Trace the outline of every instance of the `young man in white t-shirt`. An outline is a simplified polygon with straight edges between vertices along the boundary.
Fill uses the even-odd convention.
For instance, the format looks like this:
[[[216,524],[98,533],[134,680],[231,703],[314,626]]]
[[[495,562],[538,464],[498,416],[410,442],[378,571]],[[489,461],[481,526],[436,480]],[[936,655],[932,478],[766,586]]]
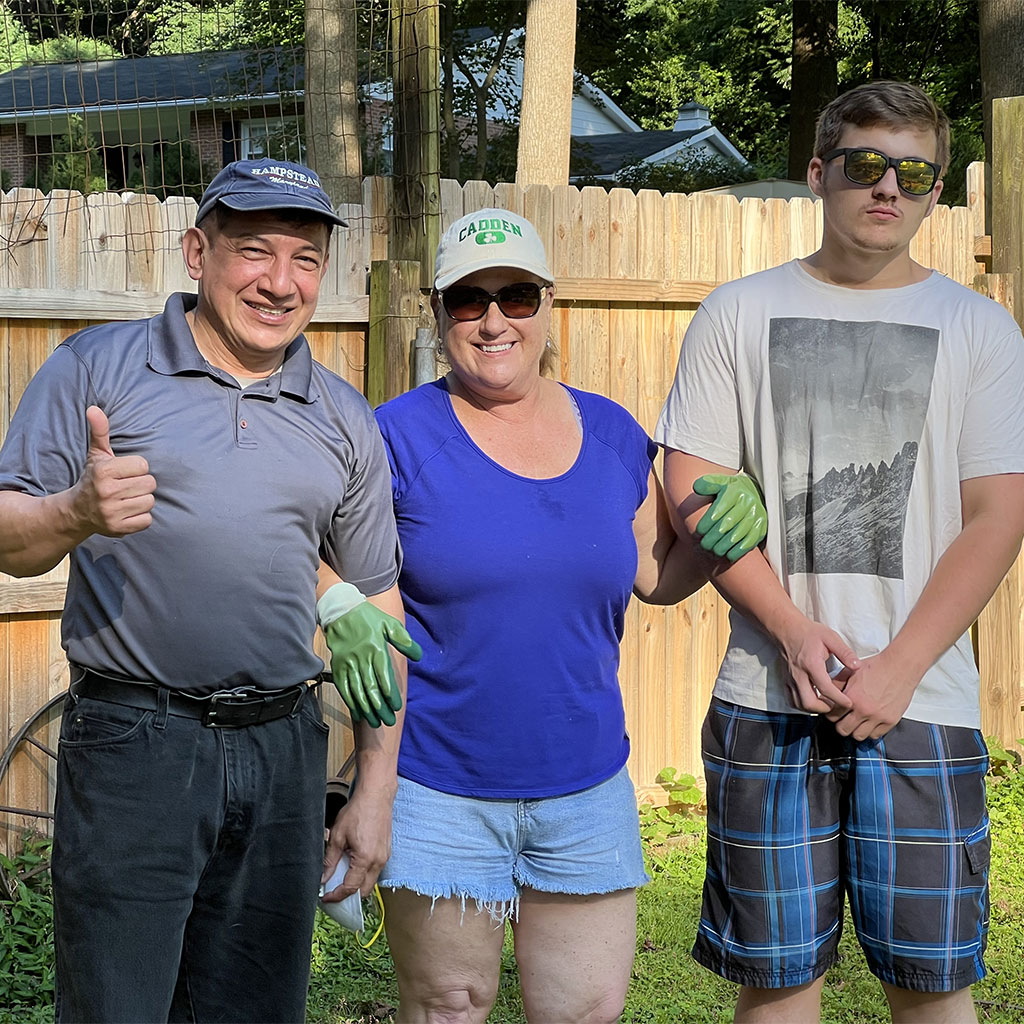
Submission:
[[[873,82],[841,95],[821,115],[807,181],[825,210],[822,246],[813,255],[717,288],[698,309],[682,347],[677,375],[655,433],[666,452],[666,488],[679,530],[692,530],[702,513],[690,491],[701,473],[745,470],[761,483],[770,520],[765,557],[753,551],[714,579],[733,607],[731,636],[702,735],[709,807],[708,864],[695,958],[741,986],[736,1022],[818,1021],[824,973],[835,960],[845,893],[871,970],[883,983],[894,1021],[975,1022],[970,985],[984,975],[989,839],[984,792],[986,748],[980,733],[979,678],[967,632],[1019,552],[1024,524],[1024,342],[1015,321],[997,304],[912,261],[909,243],[938,200],[949,151],[949,122],[921,89],[903,83]]]

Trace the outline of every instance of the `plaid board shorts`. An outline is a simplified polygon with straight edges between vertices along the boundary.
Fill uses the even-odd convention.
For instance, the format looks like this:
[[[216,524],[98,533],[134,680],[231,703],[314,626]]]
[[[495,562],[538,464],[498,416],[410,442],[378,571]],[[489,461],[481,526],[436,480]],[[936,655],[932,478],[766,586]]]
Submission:
[[[988,924],[989,823],[985,803],[986,746],[978,730],[902,720],[881,739],[858,742],[840,735],[825,717],[759,711],[713,699],[703,727],[702,741],[708,800],[708,849],[702,913],[693,955],[702,965],[732,981],[762,989],[803,985],[821,976],[836,959],[843,918],[844,891],[849,897],[854,927],[873,974],[893,986],[927,993],[964,989],[985,975],[983,960]]]

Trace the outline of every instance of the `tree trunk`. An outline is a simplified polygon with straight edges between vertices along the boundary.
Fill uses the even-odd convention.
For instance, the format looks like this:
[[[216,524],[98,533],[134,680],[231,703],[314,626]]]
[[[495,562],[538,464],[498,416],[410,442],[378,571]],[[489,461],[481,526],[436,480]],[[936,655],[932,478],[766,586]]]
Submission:
[[[523,186],[533,184],[564,185],[568,184],[576,13],[576,0],[528,0],[524,56],[524,72],[516,182]]]
[[[440,9],[440,37],[443,41],[441,56],[442,84],[440,98],[441,120],[444,130],[444,161],[448,179],[457,179],[460,175],[460,165],[461,147],[455,120],[454,55],[454,36],[455,22],[452,3],[445,3]]]
[[[318,174],[325,189],[336,204],[360,203],[362,196],[362,171],[358,124],[356,0],[305,0],[305,115],[306,161]]]
[[[803,180],[813,153],[816,120],[822,109],[836,97],[838,85],[836,47],[838,12],[838,0],[793,0],[792,71],[790,98],[790,127],[788,179]]]
[[[991,211],[993,151],[993,132],[992,101],[998,98],[1024,95],[1024,0],[978,0],[981,74],[986,171],[986,223],[992,225]]]
[[[428,286],[440,232],[439,73],[439,19],[438,0],[391,0],[394,98],[394,230],[389,239],[389,259],[418,261],[422,268],[422,281]]]

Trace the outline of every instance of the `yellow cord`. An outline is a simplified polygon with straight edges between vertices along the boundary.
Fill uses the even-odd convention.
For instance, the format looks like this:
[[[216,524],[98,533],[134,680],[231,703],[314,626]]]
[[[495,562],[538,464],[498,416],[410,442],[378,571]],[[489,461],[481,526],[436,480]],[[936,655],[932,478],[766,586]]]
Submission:
[[[377,940],[380,936],[384,928],[385,908],[379,888],[376,884],[373,891],[380,910],[380,920],[375,931],[369,941],[365,944],[357,939],[358,943],[364,950],[370,948]],[[360,931],[359,935],[363,934]]]

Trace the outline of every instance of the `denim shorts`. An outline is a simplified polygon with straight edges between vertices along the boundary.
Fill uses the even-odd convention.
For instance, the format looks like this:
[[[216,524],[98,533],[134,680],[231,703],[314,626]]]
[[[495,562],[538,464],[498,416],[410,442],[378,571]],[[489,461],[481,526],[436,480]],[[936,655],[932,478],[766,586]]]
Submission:
[[[626,767],[604,782],[568,795],[530,799],[483,799],[449,794],[400,778],[394,806],[391,856],[378,878],[381,887],[408,889],[433,899],[470,899],[497,919],[516,915],[520,890],[525,887],[548,893],[596,894],[634,888],[649,880],[644,868],[635,792]]]
[[[895,987],[927,993],[962,990],[981,978],[988,921],[989,830],[985,802],[986,747],[978,730],[902,720],[880,739],[859,742],[840,735],[825,717],[758,711],[713,699],[702,735],[708,802],[708,855],[702,912],[694,954],[699,963],[733,981],[766,989],[804,985],[823,974],[836,958],[846,894],[854,925],[872,974]]]

